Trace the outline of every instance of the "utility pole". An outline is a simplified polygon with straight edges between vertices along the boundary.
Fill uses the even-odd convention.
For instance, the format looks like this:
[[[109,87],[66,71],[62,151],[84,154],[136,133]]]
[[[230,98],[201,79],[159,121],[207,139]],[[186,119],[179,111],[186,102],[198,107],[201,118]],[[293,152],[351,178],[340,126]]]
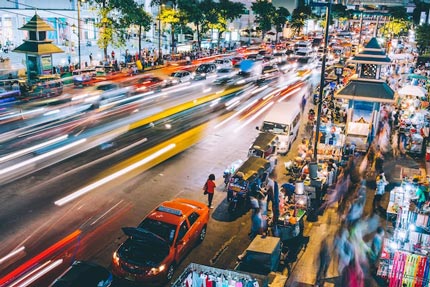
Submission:
[[[77,33],[78,39],[78,69],[80,69],[82,68],[81,63],[81,26],[80,9],[80,4],[81,0],[77,0],[77,8],[78,26],[78,35]]]
[[[317,163],[317,155],[319,139],[321,120],[321,112],[322,108],[323,94],[325,83],[325,70],[327,54],[328,50],[327,51],[328,43],[329,29],[330,19],[332,0],[329,0],[327,4],[326,13],[326,23],[324,39],[324,47],[322,61],[321,71],[320,84],[318,100],[317,118],[316,123],[315,138],[313,154],[313,160]]]
[[[162,64],[162,60],[161,43],[161,4],[162,6],[161,2],[159,6],[158,17],[158,64],[160,65]]]

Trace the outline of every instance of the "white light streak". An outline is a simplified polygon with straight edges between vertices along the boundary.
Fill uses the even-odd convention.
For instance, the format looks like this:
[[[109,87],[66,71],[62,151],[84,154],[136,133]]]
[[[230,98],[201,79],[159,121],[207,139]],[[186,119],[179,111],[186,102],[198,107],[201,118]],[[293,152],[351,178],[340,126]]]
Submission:
[[[59,259],[51,263],[51,259],[43,264],[28,274],[23,278],[17,282],[9,286],[11,287],[15,286],[26,287],[32,284],[32,283],[51,271],[52,270],[62,264],[63,260],[64,259]],[[26,280],[23,282],[21,281]]]
[[[89,192],[94,189],[99,187],[124,175],[129,172],[146,164],[160,156],[165,153],[176,147],[176,144],[172,143],[149,156],[125,168],[114,173],[91,184],[82,188],[59,200],[55,201],[55,205],[61,206]]]
[[[235,132],[237,132],[259,116],[272,106],[274,103],[275,102],[270,102],[269,104],[264,107],[247,120],[247,121],[237,128],[236,127]]]
[[[14,153],[12,153],[0,158],[0,163],[14,158],[18,157],[22,155],[33,151],[43,147],[48,146],[54,143],[64,140],[68,138],[68,135],[64,135],[50,140],[25,149],[20,150]]]
[[[0,258],[0,265],[6,262],[11,258],[14,257],[19,254],[24,252],[25,250],[25,246],[23,246],[11,252],[7,255],[2,258]]]
[[[277,103],[278,101],[278,103],[283,101],[284,100],[292,94],[296,92],[300,91],[301,87],[297,87],[299,88],[296,88],[286,94],[279,99],[278,99]]]
[[[85,137],[84,139],[79,140],[70,144],[51,151],[30,159],[0,170],[0,175],[1,175],[23,167],[27,165],[31,164],[35,162],[51,156],[55,154],[59,153],[76,146],[86,141]]]

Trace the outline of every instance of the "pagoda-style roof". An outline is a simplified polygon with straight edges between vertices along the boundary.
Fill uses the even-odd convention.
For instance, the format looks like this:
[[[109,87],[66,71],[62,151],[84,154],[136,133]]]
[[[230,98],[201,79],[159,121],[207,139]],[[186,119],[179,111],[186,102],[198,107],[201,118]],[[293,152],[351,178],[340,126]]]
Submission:
[[[391,59],[387,56],[385,51],[379,44],[376,38],[374,37],[368,42],[362,51],[354,56],[349,62],[363,64],[371,64],[384,65],[389,64],[391,63]]]
[[[35,55],[41,55],[57,53],[62,53],[65,52],[55,45],[51,43],[53,41],[51,40],[46,40],[41,43],[41,42],[30,41],[28,40],[24,40],[24,43],[19,46],[12,51],[14,52],[23,53]]]
[[[23,27],[19,28],[19,30],[35,31],[39,32],[40,31],[54,31],[54,27],[53,29],[47,22],[42,19],[39,15],[35,14],[30,20],[30,21],[26,23]]]
[[[371,102],[390,103],[394,103],[395,99],[395,93],[387,83],[383,81],[358,79],[353,79],[348,82],[348,84],[337,93],[335,94],[335,98],[339,98],[344,99]]]

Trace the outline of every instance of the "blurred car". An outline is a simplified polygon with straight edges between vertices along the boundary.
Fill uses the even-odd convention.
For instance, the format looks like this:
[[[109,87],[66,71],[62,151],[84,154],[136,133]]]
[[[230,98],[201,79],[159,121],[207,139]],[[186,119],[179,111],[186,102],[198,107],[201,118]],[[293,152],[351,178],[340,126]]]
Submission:
[[[213,74],[215,74],[217,71],[217,67],[215,64],[211,63],[205,63],[198,66],[194,73],[194,80],[199,80],[206,79],[208,75]]]
[[[223,68],[228,68],[233,66],[231,60],[227,58],[222,58],[220,59],[216,59],[214,62],[215,66],[216,65],[218,69]]]
[[[235,69],[229,68],[220,68],[222,69],[218,69],[216,73],[217,73],[217,77],[230,76],[231,76],[235,73]]]
[[[134,87],[136,92],[141,92],[153,90],[159,90],[165,87],[166,86],[166,82],[162,79],[156,76],[149,75],[147,76],[142,77],[132,80],[131,83]]]
[[[261,61],[263,60],[263,56],[259,54],[249,54],[248,56],[247,54],[247,58],[248,60],[257,61]]]
[[[281,72],[277,65],[265,65],[262,70],[262,75],[266,75],[281,74]]]
[[[101,266],[94,263],[81,261],[75,261],[65,272],[50,285],[50,287],[106,287],[111,286],[112,281],[113,277],[111,273],[105,268]]]
[[[287,59],[287,54],[286,56],[285,52],[277,52],[273,54],[274,59],[276,63],[281,64],[281,63],[285,63]]]
[[[184,70],[180,70],[171,74],[171,75],[167,81],[170,84],[177,84],[190,81],[193,79],[192,73],[188,71]]]
[[[239,65],[237,64],[241,64],[239,63],[244,60],[244,57],[240,56],[236,56],[231,58],[232,64],[234,66]]]
[[[192,200],[179,198],[176,198],[170,201],[163,202],[146,216],[144,220],[136,227],[123,227],[123,231],[128,237],[113,254],[113,258],[112,271],[115,276],[130,281],[143,283],[143,286],[156,285],[160,285],[164,284],[171,279],[177,266],[192,249],[198,243],[204,240],[206,233],[207,225],[209,218],[209,208],[203,203]]]

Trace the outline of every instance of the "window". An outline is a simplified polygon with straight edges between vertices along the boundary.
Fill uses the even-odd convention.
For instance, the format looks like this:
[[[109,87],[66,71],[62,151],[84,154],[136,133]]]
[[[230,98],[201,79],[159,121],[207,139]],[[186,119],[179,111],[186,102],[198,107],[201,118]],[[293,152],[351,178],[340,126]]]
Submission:
[[[184,221],[181,225],[179,229],[178,237],[177,241],[181,240],[184,237],[188,230],[189,229],[186,221]]]
[[[190,224],[190,226],[194,224],[197,220],[199,218],[199,214],[195,212],[193,212],[189,217],[188,219]]]

